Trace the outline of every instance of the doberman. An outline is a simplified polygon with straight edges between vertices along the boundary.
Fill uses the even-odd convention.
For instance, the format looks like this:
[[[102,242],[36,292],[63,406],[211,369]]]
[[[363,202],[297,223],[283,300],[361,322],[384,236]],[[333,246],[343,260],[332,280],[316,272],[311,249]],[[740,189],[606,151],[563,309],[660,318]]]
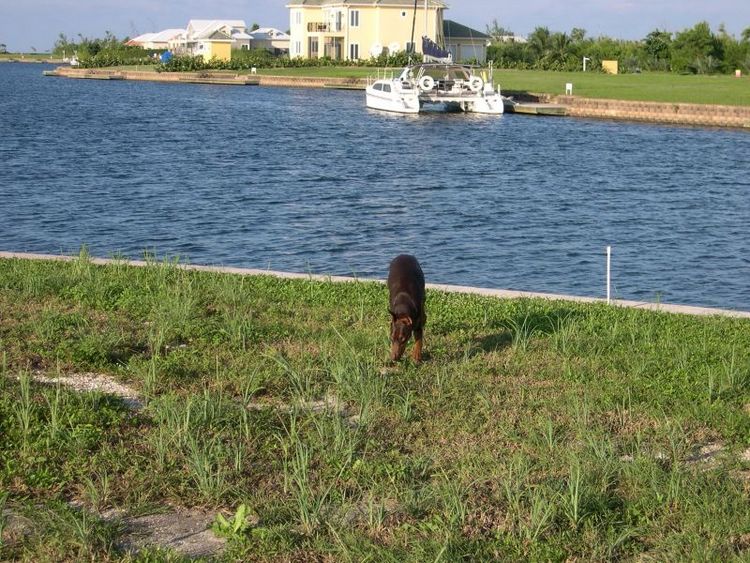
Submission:
[[[390,294],[389,305],[389,311],[391,315],[391,350],[390,357],[392,361],[398,361],[404,352],[407,343],[413,331],[415,342],[411,358],[416,362],[421,361],[421,357],[423,342],[423,329],[426,322],[425,303],[425,279],[421,268],[416,258],[410,255],[402,254],[393,259],[390,264],[387,282]]]

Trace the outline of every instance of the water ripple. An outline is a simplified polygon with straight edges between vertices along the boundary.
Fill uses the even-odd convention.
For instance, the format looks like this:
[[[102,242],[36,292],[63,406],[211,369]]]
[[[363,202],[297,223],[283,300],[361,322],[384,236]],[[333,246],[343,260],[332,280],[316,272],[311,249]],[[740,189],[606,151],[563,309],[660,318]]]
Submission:
[[[613,245],[613,278],[617,297],[750,309],[750,137],[747,132],[669,127],[567,119],[446,115],[392,116],[364,109],[362,93],[272,88],[246,88],[50,79],[41,77],[41,65],[0,65],[0,213],[0,247],[5,250],[73,253],[85,242],[94,254],[140,257],[146,249],[196,262],[333,274],[384,277],[389,259],[399,251],[418,254],[430,281],[599,296],[604,293],[604,246]]]

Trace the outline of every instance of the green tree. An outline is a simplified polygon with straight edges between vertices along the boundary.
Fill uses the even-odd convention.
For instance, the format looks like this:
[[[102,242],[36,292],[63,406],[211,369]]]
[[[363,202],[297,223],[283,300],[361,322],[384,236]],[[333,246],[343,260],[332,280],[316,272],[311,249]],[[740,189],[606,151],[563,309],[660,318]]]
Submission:
[[[719,40],[712,32],[707,22],[700,22],[692,28],[677,33],[672,46],[672,55],[671,59],[672,69],[678,72],[683,72],[687,71],[702,74],[714,72],[719,69],[719,64],[723,58],[722,46]]]
[[[509,29],[505,28],[498,23],[497,19],[493,19],[492,23],[486,26],[486,34],[490,36],[492,41],[496,43],[503,41],[503,38],[507,36],[514,36],[514,33]]]
[[[648,68],[655,70],[669,70],[670,66],[672,43],[672,33],[656,29],[648,34],[644,40],[644,49],[648,63]]]
[[[551,48],[551,33],[548,27],[536,27],[529,36],[527,44],[530,51],[537,61],[544,58]]]
[[[556,32],[550,36],[549,48],[544,57],[545,68],[552,70],[573,70],[576,66],[576,58],[573,53],[573,45],[571,39],[566,33]]]
[[[574,27],[571,31],[570,38],[573,43],[581,43],[585,41],[586,31],[585,29]]]

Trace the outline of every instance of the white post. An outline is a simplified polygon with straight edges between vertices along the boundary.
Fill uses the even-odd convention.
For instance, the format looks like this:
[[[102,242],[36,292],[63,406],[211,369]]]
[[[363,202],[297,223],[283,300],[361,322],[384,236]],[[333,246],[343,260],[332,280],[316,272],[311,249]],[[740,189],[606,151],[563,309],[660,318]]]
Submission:
[[[610,290],[611,282],[611,246],[606,246],[606,286],[607,304],[610,304],[611,300],[611,294]]]
[[[589,59],[591,58],[583,56],[583,72],[586,72],[587,66],[587,62],[591,60]]]

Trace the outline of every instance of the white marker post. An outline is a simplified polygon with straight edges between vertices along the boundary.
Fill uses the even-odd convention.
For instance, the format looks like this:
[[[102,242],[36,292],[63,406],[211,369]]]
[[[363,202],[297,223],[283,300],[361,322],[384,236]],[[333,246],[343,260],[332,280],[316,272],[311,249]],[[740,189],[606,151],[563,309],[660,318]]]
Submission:
[[[606,246],[606,288],[607,304],[610,304],[611,300],[610,285],[611,287],[611,246]]]

